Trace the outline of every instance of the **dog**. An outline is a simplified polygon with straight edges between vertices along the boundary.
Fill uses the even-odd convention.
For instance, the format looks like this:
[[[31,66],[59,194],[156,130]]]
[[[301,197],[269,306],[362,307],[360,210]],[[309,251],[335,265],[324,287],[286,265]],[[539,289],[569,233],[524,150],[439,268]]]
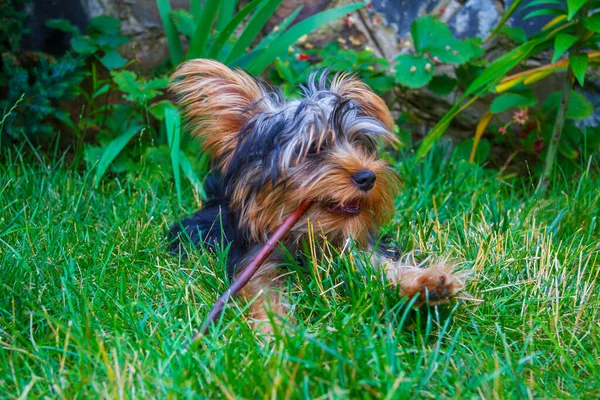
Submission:
[[[301,88],[302,96],[298,99],[287,100],[278,89],[256,80],[241,70],[233,70],[215,60],[195,59],[183,63],[172,76],[169,91],[186,119],[191,133],[201,140],[204,150],[212,156],[213,170],[205,185],[209,199],[201,210],[173,226],[168,236],[170,253],[184,253],[186,240],[213,250],[217,246],[229,246],[227,268],[230,278],[234,279],[254,257],[270,235],[301,202],[313,202],[304,217],[291,229],[283,245],[292,253],[309,234],[311,225],[334,247],[341,249],[351,240],[356,247],[368,253],[371,262],[402,295],[411,298],[418,296],[414,305],[437,304],[446,301],[464,287],[464,279],[448,265],[423,266],[400,258],[386,247],[374,248],[379,238],[379,228],[394,212],[394,198],[400,187],[399,178],[390,165],[379,157],[378,147],[398,141],[392,132],[393,118],[385,102],[355,77],[339,73],[330,79],[327,72],[315,72]],[[268,321],[268,309],[284,317],[289,311],[282,292],[281,253],[273,252],[240,294],[251,302],[250,315],[256,321]],[[271,334],[273,327],[268,323],[261,325],[260,331]]]

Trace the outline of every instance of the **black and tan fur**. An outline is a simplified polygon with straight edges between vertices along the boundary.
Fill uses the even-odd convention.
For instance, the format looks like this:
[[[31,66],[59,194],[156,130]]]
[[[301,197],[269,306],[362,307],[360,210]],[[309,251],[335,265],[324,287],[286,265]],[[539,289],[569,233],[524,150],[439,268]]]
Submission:
[[[182,251],[181,240],[187,237],[196,243],[230,245],[228,270],[232,278],[245,267],[269,236],[302,201],[312,201],[313,205],[302,219],[293,227],[285,244],[290,249],[306,237],[309,224],[328,238],[328,242],[341,249],[349,239],[370,253],[378,237],[378,229],[394,210],[394,197],[400,185],[393,168],[378,156],[378,144],[394,142],[395,138],[391,131],[393,121],[386,104],[363,83],[347,75],[337,75],[330,80],[326,73],[313,74],[303,89],[301,99],[286,100],[278,90],[259,83],[242,71],[235,71],[214,60],[197,59],[183,63],[173,75],[170,89],[188,121],[191,132],[202,141],[204,148],[213,158],[214,172],[207,185],[210,199],[195,215],[175,224],[170,234],[170,247],[173,252]],[[423,267],[388,258],[386,250],[376,250],[371,261],[385,272],[388,280],[406,296],[420,295],[417,304],[442,302],[463,288],[463,280],[446,266]],[[277,267],[281,257],[276,252],[264,264],[241,294],[248,299],[259,297],[251,306],[252,317],[259,320],[266,320],[265,301],[277,314],[286,314],[286,307],[281,297],[281,272]],[[269,332],[269,324],[262,329]]]

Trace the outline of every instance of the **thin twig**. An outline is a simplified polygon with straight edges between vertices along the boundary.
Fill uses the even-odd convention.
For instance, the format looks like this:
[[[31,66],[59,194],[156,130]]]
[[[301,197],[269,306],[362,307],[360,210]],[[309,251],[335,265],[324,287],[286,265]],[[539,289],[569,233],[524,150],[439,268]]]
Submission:
[[[207,317],[200,328],[192,338],[192,343],[196,341],[200,336],[207,333],[211,324],[219,317],[225,305],[233,295],[237,294],[249,281],[259,268],[289,231],[308,209],[311,205],[310,201],[299,205],[284,221],[280,227],[276,230],[249,265],[241,273],[223,295],[220,296],[211,309]]]

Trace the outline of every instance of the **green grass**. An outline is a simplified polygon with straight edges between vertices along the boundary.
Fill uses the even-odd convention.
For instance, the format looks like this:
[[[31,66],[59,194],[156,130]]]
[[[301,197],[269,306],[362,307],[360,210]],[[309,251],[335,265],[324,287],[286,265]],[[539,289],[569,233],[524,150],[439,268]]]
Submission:
[[[531,181],[517,188],[458,162],[442,162],[439,151],[420,164],[408,157],[399,164],[406,188],[397,200],[398,210],[391,232],[406,249],[418,247],[436,255],[447,255],[463,260],[463,266],[474,270],[465,294],[446,306],[414,311],[374,275],[359,276],[350,255],[323,260],[304,269],[290,268],[289,280],[296,323],[285,325],[272,342],[266,344],[249,327],[241,301],[229,308],[210,336],[203,338],[196,351],[184,351],[184,344],[203,319],[215,298],[226,288],[222,254],[214,258],[200,253],[185,261],[167,256],[165,236],[168,225],[195,207],[192,193],[185,193],[184,209],[178,208],[173,188],[144,178],[131,183],[107,178],[99,189],[92,188],[91,177],[56,166],[49,167],[10,155],[0,168],[0,398],[39,397],[113,397],[376,398],[461,398],[600,397],[600,364],[598,262],[600,246],[600,180],[593,173],[574,180],[557,176],[547,197],[534,199]]]

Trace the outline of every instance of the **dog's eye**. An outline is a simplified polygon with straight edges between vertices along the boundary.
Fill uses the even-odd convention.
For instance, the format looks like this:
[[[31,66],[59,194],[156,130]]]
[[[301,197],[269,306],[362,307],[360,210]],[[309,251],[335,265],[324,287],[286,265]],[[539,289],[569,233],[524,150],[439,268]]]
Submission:
[[[377,152],[377,144],[375,140],[368,136],[362,135],[358,137],[353,141],[353,142],[356,146],[361,148],[365,151],[369,153],[373,153]]]

